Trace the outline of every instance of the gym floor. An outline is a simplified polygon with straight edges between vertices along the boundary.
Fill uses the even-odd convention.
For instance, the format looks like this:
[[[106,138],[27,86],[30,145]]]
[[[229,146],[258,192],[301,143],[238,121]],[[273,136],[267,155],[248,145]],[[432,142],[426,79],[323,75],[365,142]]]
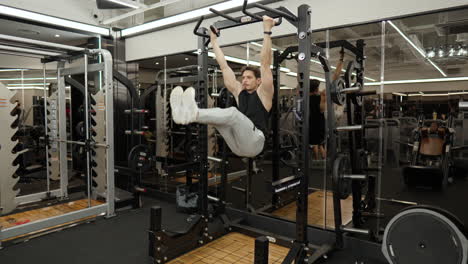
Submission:
[[[149,198],[145,198],[141,209],[119,211],[116,217],[109,219],[100,218],[88,224],[84,224],[58,232],[45,235],[20,244],[14,245],[0,250],[0,263],[51,263],[99,263],[146,263],[148,259],[148,239],[147,230],[149,226],[149,208],[154,205],[160,205],[163,209],[163,228],[168,229],[184,229],[188,215],[177,212],[174,205],[164,201]],[[400,169],[386,170],[382,178],[382,197],[441,206],[455,214],[464,222],[468,221],[468,212],[464,203],[455,201],[463,201],[466,197],[465,191],[468,186],[468,180],[458,177],[453,185],[452,183],[445,192],[425,190],[409,190],[405,188],[401,180]],[[263,173],[255,175],[253,181],[255,206],[260,207],[269,201],[270,195],[265,185],[271,174],[271,165],[264,165]],[[326,262],[330,263],[381,263],[374,259],[362,258],[351,247],[343,250],[334,252]],[[386,216],[380,220],[381,228],[394,215],[407,205],[389,202],[382,202],[382,211]],[[318,190],[323,186],[323,172],[319,169],[311,170],[311,187]],[[232,206],[242,208],[242,195],[231,190],[228,194],[228,202],[232,202]],[[230,182],[231,185],[241,186],[245,183],[245,179]],[[368,226],[375,226],[377,219],[369,219]],[[288,173],[287,169],[282,169],[281,173]]]
[[[152,199],[144,199],[144,208],[119,212],[116,217],[109,219],[102,218],[88,224],[84,224],[36,238],[26,242],[8,247],[0,250],[0,263],[10,263],[21,264],[38,263],[61,264],[65,263],[74,264],[84,263],[95,264],[110,263],[114,264],[147,263],[148,259],[148,239],[147,230],[149,226],[149,208],[154,205],[160,205],[163,209],[163,228],[168,229],[181,229],[185,224],[185,219],[189,216],[176,212],[173,204]],[[371,259],[364,259],[354,254],[352,249],[345,249],[331,255],[327,263],[335,264],[347,262],[351,260],[362,261],[367,264],[384,264]]]

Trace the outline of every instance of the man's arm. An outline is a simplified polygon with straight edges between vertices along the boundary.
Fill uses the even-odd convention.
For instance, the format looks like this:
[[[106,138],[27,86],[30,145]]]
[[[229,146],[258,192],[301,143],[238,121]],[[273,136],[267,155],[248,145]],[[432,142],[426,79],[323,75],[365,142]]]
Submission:
[[[343,66],[344,60],[344,53],[343,49],[340,53],[340,59],[336,67],[336,69],[332,78],[333,81],[338,79],[340,77]]]
[[[238,96],[242,89],[242,85],[237,81],[235,74],[231,68],[230,68],[218,43],[217,42],[217,35],[210,31],[211,41],[212,47],[215,54],[216,59],[221,69],[223,76],[224,84],[229,91],[233,94],[237,101]]]
[[[323,113],[325,112],[326,108],[326,89],[325,89],[319,94],[321,95],[320,102],[320,112]]]
[[[258,90],[259,96],[263,104],[268,111],[272,108],[272,101],[274,93],[272,72],[270,67],[272,62],[272,44],[271,35],[264,33],[263,44],[261,52],[261,64],[260,69],[262,82]],[[263,16],[263,24],[264,32],[271,32],[272,27],[275,25],[275,21],[271,18],[267,16]]]

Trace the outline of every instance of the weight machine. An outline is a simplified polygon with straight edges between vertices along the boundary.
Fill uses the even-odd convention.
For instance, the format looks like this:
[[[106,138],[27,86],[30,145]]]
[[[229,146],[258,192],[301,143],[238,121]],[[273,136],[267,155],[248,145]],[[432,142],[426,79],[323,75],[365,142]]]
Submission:
[[[0,241],[10,241],[16,237],[88,218],[103,215],[110,217],[114,216],[114,165],[113,130],[113,92],[112,69],[112,56],[107,50],[97,49],[89,49],[4,35],[0,35],[0,38],[9,41],[8,50],[38,55],[42,57],[44,81],[44,93],[45,133],[44,137],[46,144],[46,169],[47,191],[23,196],[17,196],[19,190],[14,190],[14,186],[20,178],[14,176],[18,167],[13,161],[22,153],[11,154],[13,149],[17,143],[16,129],[9,126],[2,126],[2,134],[0,156],[5,161],[2,168],[6,173],[1,174],[0,183],[0,211],[2,215],[14,213],[17,208],[24,206],[52,200],[63,201],[69,199],[69,167],[67,154],[71,145],[83,146],[86,153],[86,162],[84,169],[86,174],[87,198],[87,204],[86,208],[64,214],[22,224],[17,226],[0,229]],[[71,75],[84,75],[85,114],[85,140],[81,141],[68,140],[67,133],[65,79]],[[1,84],[0,90],[2,105],[0,116],[5,123],[11,124],[13,120],[11,113],[16,104],[10,101],[14,93]],[[57,90],[52,92],[46,88],[46,65],[53,62],[57,64]],[[60,180],[60,188],[52,190],[50,181],[54,179]],[[89,78],[94,80],[95,93],[91,94]],[[91,199],[99,198],[105,201],[96,205]],[[33,48],[26,50],[20,47],[26,43]]]

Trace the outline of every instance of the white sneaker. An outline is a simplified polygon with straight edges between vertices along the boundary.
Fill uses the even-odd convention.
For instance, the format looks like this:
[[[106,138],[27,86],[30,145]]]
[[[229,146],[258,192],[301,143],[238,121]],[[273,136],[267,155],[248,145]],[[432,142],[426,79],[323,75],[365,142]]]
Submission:
[[[177,86],[172,91],[170,95],[170,103],[172,116],[175,123],[180,124],[181,124],[183,120],[183,116],[182,97],[184,92],[182,88],[183,87]]]
[[[195,122],[198,114],[198,108],[197,104],[195,100],[195,89],[192,87],[190,87],[185,90],[183,95],[182,98],[183,111],[181,112],[183,113],[182,124],[189,124]]]

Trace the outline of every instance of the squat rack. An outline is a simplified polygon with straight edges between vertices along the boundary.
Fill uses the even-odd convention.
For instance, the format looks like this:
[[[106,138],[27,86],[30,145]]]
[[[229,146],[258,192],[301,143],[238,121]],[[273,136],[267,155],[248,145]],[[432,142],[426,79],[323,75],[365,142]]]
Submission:
[[[299,52],[299,61],[298,78],[300,95],[303,100],[301,113],[304,121],[300,125],[302,147],[299,151],[299,165],[297,176],[299,187],[296,223],[286,220],[239,210],[227,207],[224,194],[227,184],[226,173],[222,174],[222,189],[220,197],[214,197],[208,196],[207,176],[206,170],[207,166],[205,135],[199,134],[200,139],[198,161],[196,167],[200,168],[199,189],[199,212],[197,217],[186,230],[174,232],[164,231],[161,225],[162,213],[160,207],[152,207],[151,212],[149,235],[151,263],[164,263],[225,234],[231,231],[236,231],[255,237],[261,236],[256,243],[255,263],[268,263],[268,241],[291,248],[283,263],[313,263],[336,248],[336,242],[337,236],[330,231],[317,229],[307,225],[308,193],[308,165],[309,161],[308,132],[310,126],[308,117],[310,62],[311,54],[316,54],[322,61],[324,52],[321,47],[311,44],[311,32],[310,28],[311,10],[308,5],[301,5],[298,9],[298,17],[283,7],[275,9],[258,4],[247,5],[247,0],[244,0],[243,12],[247,16],[233,17],[215,10],[210,10],[228,20],[215,22],[214,27],[220,30],[262,21],[261,15],[266,15],[280,20],[285,19],[298,28]],[[205,17],[201,17],[194,30],[195,34],[199,36],[198,43],[199,80],[197,88],[197,100],[200,108],[206,106],[205,100],[206,96],[208,44],[209,40],[208,29],[200,27]],[[377,244],[369,244],[346,236],[347,242],[353,242],[357,250],[363,255],[368,255],[380,249]],[[208,210],[208,200],[214,200],[219,208],[215,211]],[[246,7],[256,7],[265,11],[254,14],[247,12]],[[329,69],[327,59],[322,63]],[[202,129],[206,125],[196,125]]]
[[[267,15],[273,18],[278,18],[280,24],[283,18],[298,28],[299,50],[299,70],[298,79],[300,86],[300,93],[304,100],[304,109],[308,109],[309,99],[309,77],[310,73],[311,41],[310,19],[311,10],[308,5],[301,5],[298,9],[298,17],[283,7],[275,9],[258,4],[252,4],[251,7],[256,7],[265,11],[253,14],[246,10],[248,1],[244,0],[243,13],[247,15],[235,18],[215,10],[210,10],[228,20],[215,22],[214,27],[220,30],[262,21],[262,16]],[[177,237],[186,241],[185,246],[179,244],[179,247],[168,250],[167,245],[177,245],[176,238],[161,229],[161,208],[152,208],[151,228],[149,232],[150,242],[150,255],[154,263],[165,262],[216,237],[218,237],[227,231],[236,230],[256,236],[267,234],[258,228],[241,225],[231,221],[225,214],[236,210],[226,208],[226,212],[221,211],[219,216],[224,223],[225,232],[218,233],[211,229],[205,223],[201,226],[197,223],[193,224],[191,228],[183,234],[178,233]],[[308,235],[310,229],[307,225],[307,219],[308,169],[309,152],[306,144],[304,144],[298,156],[300,160],[299,164],[298,175],[301,181],[296,229],[296,238],[290,251],[284,263],[289,263],[296,261],[295,263],[311,263],[331,250],[332,246],[328,244],[317,246],[309,244]],[[208,211],[207,160],[206,125],[197,125],[199,132],[198,154],[196,159],[199,166],[199,208],[200,222],[213,222],[213,217]],[[205,18],[201,17],[194,30],[194,34],[199,35],[197,55],[198,53],[199,75],[197,89],[197,102],[201,108],[206,107],[206,94],[208,55],[208,46],[209,40],[208,29],[199,27]],[[304,123],[300,123],[301,138],[302,142],[308,142],[308,132],[309,128],[308,111],[303,111]],[[278,235],[266,232],[269,234],[277,238],[277,243],[290,246],[291,240]],[[265,255],[259,254],[257,261],[268,259]],[[247,213],[245,217],[255,216],[255,214]],[[218,198],[214,197],[215,201],[225,203]],[[187,246],[189,240],[193,241],[191,246]],[[222,178],[222,183],[226,184],[226,180]],[[277,222],[273,219],[268,221]],[[225,185],[222,190],[226,190]]]

